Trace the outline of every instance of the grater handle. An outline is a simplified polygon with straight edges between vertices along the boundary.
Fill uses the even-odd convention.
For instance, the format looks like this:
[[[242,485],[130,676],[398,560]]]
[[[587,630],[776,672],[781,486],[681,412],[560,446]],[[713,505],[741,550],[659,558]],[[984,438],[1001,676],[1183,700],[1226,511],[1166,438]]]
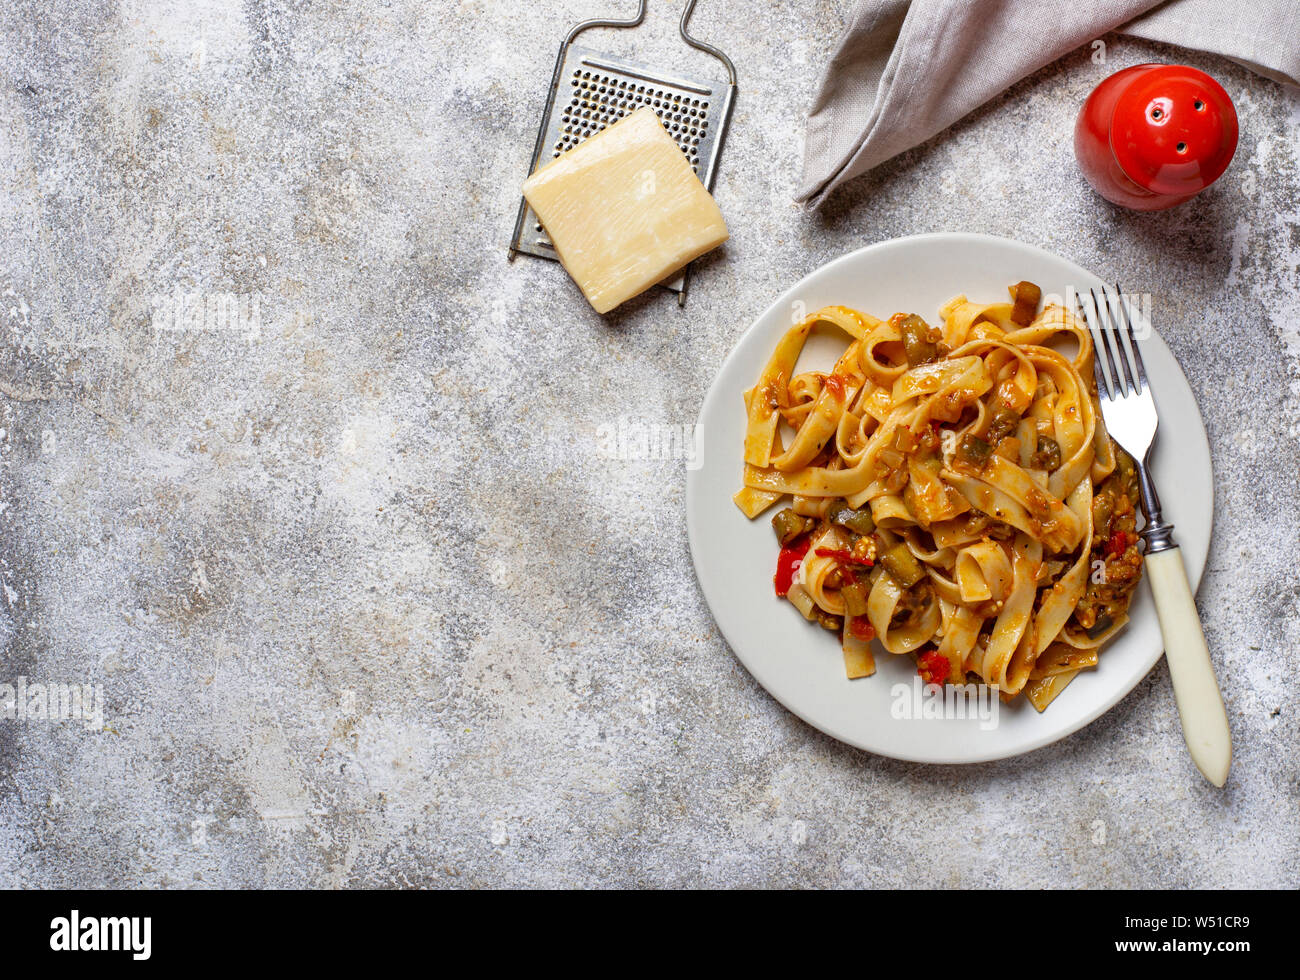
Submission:
[[[588,20],[578,24],[568,34],[564,43],[565,48],[572,43],[579,34],[589,29],[598,27],[621,28],[628,28],[638,26],[644,19],[646,11],[646,0],[639,0],[639,7],[635,17],[627,20],[599,19]]]
[[[724,65],[728,74],[729,84],[734,88],[737,84],[737,74],[731,59],[718,48],[693,36],[689,31],[688,24],[698,0],[687,0],[682,15],[679,25],[679,32],[683,40],[689,45],[705,52],[719,59]]]

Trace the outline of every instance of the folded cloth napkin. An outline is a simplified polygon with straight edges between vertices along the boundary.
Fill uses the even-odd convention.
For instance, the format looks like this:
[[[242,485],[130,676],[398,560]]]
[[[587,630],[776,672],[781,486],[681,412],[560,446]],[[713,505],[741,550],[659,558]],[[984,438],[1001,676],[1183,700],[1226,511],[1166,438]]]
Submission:
[[[997,0],[860,0],[823,76],[807,120],[802,185],[796,199],[816,208],[832,189],[901,152],[922,143],[1025,76],[1110,30],[1227,56],[1277,81],[1300,86],[1300,5],[1293,0],[1256,0],[1250,3],[1201,0]]]

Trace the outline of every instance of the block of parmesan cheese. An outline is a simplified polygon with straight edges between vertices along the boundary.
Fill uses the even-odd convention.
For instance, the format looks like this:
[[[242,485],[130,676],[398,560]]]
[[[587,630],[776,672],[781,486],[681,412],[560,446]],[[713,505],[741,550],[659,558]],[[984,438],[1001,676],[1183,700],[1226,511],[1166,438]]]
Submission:
[[[645,106],[538,169],[524,182],[524,196],[538,215],[563,264],[596,311],[603,314],[678,271],[690,261],[726,241],[729,233],[719,208],[653,110]]]

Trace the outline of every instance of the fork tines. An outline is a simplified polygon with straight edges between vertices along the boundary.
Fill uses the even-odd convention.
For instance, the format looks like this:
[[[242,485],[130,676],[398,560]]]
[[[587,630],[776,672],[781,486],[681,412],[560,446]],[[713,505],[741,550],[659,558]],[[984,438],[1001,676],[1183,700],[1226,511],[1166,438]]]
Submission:
[[[1090,307],[1082,302],[1079,293],[1075,293],[1076,305],[1089,329],[1094,345],[1093,363],[1099,396],[1112,400],[1125,397],[1129,394],[1140,394],[1148,383],[1130,312],[1130,302],[1117,284],[1113,294],[1103,285],[1100,300],[1095,289],[1089,290],[1092,300]],[[1098,353],[1104,349],[1111,379],[1106,378]],[[1125,332],[1128,338],[1128,345],[1121,340]],[[1135,368],[1135,373],[1130,367],[1130,352],[1131,348],[1131,361]],[[1124,328],[1121,332],[1121,318]]]

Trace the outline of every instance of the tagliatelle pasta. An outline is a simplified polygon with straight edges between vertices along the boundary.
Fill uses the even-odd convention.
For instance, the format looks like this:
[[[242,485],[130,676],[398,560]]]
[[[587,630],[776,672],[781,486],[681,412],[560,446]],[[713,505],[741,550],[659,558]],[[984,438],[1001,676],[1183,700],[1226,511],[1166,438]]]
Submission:
[[[970,677],[993,686],[1008,700],[1022,692],[1041,711],[1081,669],[1096,666],[1099,648],[1126,623],[1128,604],[1141,572],[1134,506],[1137,494],[1135,469],[1108,437],[1096,401],[1090,333],[1058,304],[1039,310],[1040,290],[1024,282],[1011,287],[1012,302],[978,304],[958,295],[940,310],[942,326],[934,329],[916,314],[897,314],[884,321],[845,307],[822,308],[785,333],[745,401],[744,486],[733,499],[750,519],[789,497],[791,504],[772,519],[782,546],[775,585],[805,617],[839,633],[848,677],[874,673],[873,641],[890,654],[912,654],[928,683],[963,683]],[[848,344],[830,372],[797,371],[799,357],[813,331],[832,331]],[[1072,357],[1057,350],[1067,342],[1077,346]]]

